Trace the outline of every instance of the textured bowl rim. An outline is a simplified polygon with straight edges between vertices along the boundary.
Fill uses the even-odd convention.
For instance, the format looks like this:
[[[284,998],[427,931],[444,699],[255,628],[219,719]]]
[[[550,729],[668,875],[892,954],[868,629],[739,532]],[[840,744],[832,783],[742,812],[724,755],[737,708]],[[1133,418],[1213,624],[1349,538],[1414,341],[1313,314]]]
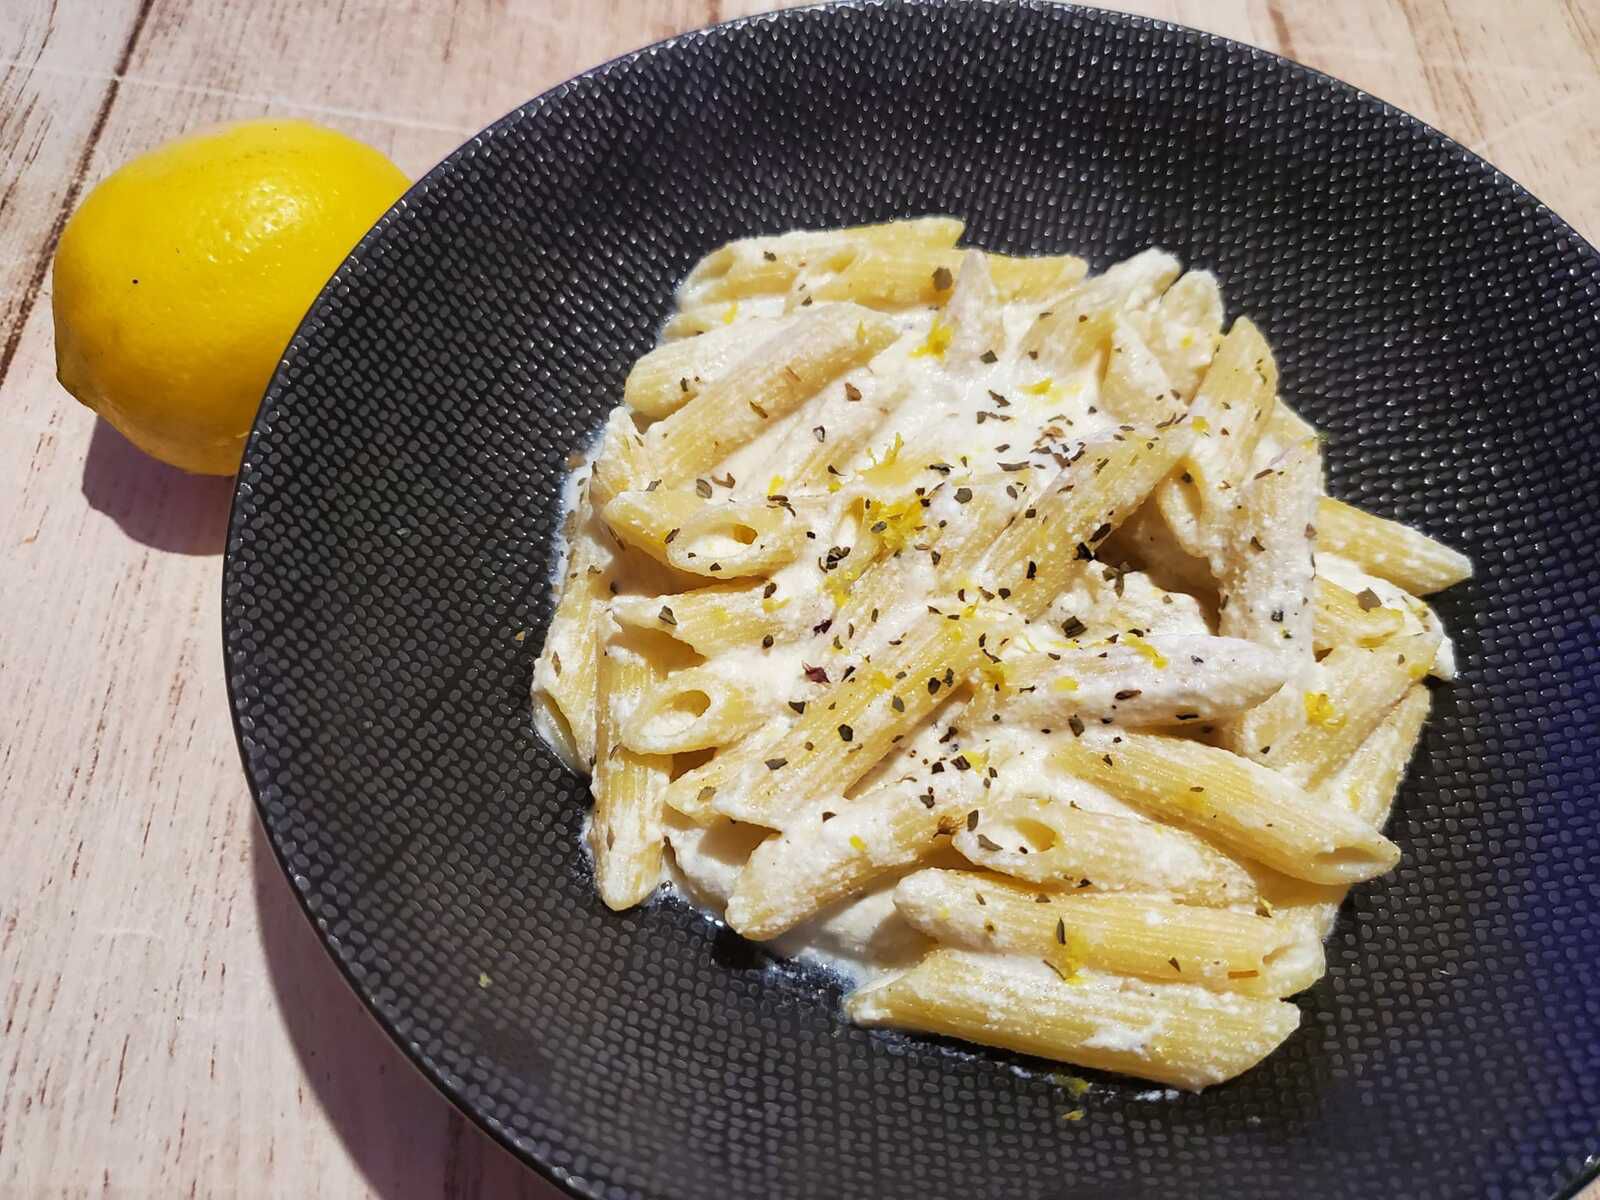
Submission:
[[[263,394],[263,399],[287,386],[290,363],[304,348],[302,333],[326,314],[332,289],[354,268],[360,267],[414,197],[424,194],[487,138],[497,135],[544,101],[580,80],[604,77],[643,58],[671,51],[693,40],[739,36],[742,31],[764,23],[789,22],[801,28],[816,20],[854,19],[853,14],[878,9],[940,10],[957,7],[1061,9],[1107,25],[1154,32],[1202,47],[1243,52],[1251,63],[1274,62],[1290,74],[1319,80],[1423,135],[1423,139],[1531,205],[1532,213],[1600,260],[1600,250],[1523,184],[1447,134],[1405,110],[1335,76],[1275,52],[1176,22],[1061,0],[820,0],[788,9],[756,13],[673,35],[615,56],[546,88],[473,134],[412,183],[360,240],[331,276],[296,327]],[[513,1156],[564,1193],[582,1200],[602,1200],[603,1185],[574,1177],[568,1166],[524,1148],[505,1125],[482,1114],[382,1012],[314,916],[291,868],[262,798],[263,785],[250,769],[232,663],[235,650],[228,589],[236,568],[235,548],[244,523],[240,500],[248,488],[252,451],[271,431],[262,424],[263,402],[252,423],[230,503],[223,570],[219,590],[225,679],[231,720],[245,778],[262,831],[308,925],[365,1011],[417,1072],[459,1112]],[[1600,1153],[1591,1153],[1574,1177],[1550,1196],[1548,1200],[1576,1200],[1587,1185],[1600,1179]]]

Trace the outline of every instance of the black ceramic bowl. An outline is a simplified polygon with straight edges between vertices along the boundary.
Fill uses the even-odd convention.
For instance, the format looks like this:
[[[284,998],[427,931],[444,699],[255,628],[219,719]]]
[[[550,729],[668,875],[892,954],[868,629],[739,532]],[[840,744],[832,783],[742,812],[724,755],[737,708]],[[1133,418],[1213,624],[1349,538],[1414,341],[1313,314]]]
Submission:
[[[1600,371],[1600,259],[1524,190],[1433,130],[1349,87],[1257,50],[1151,21],[1054,6],[978,4],[809,9],[712,28],[615,61],[537,98],[476,137],[420,182],[359,246],[310,312],[264,400],[240,477],[230,532],[223,604],[228,674],[244,763],[274,847],[334,956],[383,1025],[444,1092],[522,1157],[582,1197],[768,1198],[1549,1197],[1577,1187],[1600,1130],[1600,919],[1596,594],[1600,571],[1600,431],[1592,410]],[[597,903],[577,837],[587,791],[532,734],[525,693],[552,604],[548,577],[565,459],[589,440],[667,311],[673,286],[700,254],[734,236],[936,212],[964,215],[971,244],[1014,253],[1073,251],[1100,266],[1154,242],[1219,275],[1233,311],[1251,314],[1277,347],[1287,396],[1328,432],[1332,489],[1472,552],[1479,577],[1440,599],[1465,669],[1438,701],[1391,829],[1406,855],[1397,872],[1353,894],[1298,1032],[1260,1068],[1206,1093],[1156,1101],[1141,1083],[1098,1077],[1080,1122],[1042,1063],[844,1024],[834,981],[780,965],[676,903],[616,917]]]

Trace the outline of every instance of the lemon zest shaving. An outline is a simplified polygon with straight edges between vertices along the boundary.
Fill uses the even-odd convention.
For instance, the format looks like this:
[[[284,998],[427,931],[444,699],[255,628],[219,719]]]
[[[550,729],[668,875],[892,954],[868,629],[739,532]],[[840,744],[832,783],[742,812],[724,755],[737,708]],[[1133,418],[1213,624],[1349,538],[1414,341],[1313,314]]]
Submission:
[[[911,352],[911,358],[934,357],[942,360],[953,336],[953,327],[936,319],[924,342]]]
[[[1345,718],[1339,714],[1326,693],[1306,691],[1303,697],[1304,708],[1307,719],[1311,724],[1328,729],[1337,729],[1345,725]]]
[[[785,481],[781,475],[774,474],[770,479],[767,491],[767,495],[770,497],[780,494],[782,488]]]
[[[1047,376],[1032,384],[1024,385],[1021,389],[1024,393],[1035,396],[1049,395],[1054,385],[1053,377]]]
[[[1138,635],[1129,633],[1123,636],[1122,643],[1146,658],[1156,669],[1164,669],[1169,665],[1168,661],[1157,648]]]
[[[876,487],[902,487],[917,474],[915,465],[908,460],[902,462],[901,453],[904,447],[904,440],[900,434],[896,433],[893,443],[884,451],[881,457],[875,452],[870,453],[870,465],[859,472],[860,478]]]
[[[739,303],[736,301],[729,304],[727,308],[722,315],[721,320],[723,324],[731,324],[736,320],[739,309]]]
[[[851,835],[849,839],[849,845],[859,853],[865,853],[867,850],[867,845],[859,835]]]
[[[1208,436],[1210,432],[1210,427],[1208,421],[1202,416],[1196,416],[1192,418],[1192,424],[1196,432],[1204,436]]]
[[[1078,681],[1068,676],[1060,676],[1051,683],[1051,691],[1066,693],[1078,691],[1079,686]]]

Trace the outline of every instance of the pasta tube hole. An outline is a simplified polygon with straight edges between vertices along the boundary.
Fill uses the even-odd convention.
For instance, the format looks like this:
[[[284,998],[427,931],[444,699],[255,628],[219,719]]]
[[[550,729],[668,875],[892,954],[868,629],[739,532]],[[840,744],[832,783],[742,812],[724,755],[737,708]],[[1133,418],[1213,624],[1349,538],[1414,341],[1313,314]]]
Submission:
[[[1022,846],[1031,854],[1048,852],[1058,844],[1057,832],[1044,822],[1021,816],[996,827],[990,835],[1004,847]]]

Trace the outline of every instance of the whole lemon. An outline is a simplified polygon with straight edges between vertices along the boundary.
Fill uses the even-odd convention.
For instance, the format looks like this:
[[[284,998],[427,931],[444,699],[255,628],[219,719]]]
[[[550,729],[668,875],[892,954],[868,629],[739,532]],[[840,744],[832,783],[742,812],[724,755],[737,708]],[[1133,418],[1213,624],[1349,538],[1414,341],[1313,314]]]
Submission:
[[[54,262],[53,297],[58,379],[67,390],[148,453],[191,472],[227,475],[236,471],[258,403],[281,355],[308,306],[354,244],[407,187],[407,177],[381,153],[333,130],[300,120],[264,119],[231,124],[178,139],[127,163],[97,186],[65,225]]]

